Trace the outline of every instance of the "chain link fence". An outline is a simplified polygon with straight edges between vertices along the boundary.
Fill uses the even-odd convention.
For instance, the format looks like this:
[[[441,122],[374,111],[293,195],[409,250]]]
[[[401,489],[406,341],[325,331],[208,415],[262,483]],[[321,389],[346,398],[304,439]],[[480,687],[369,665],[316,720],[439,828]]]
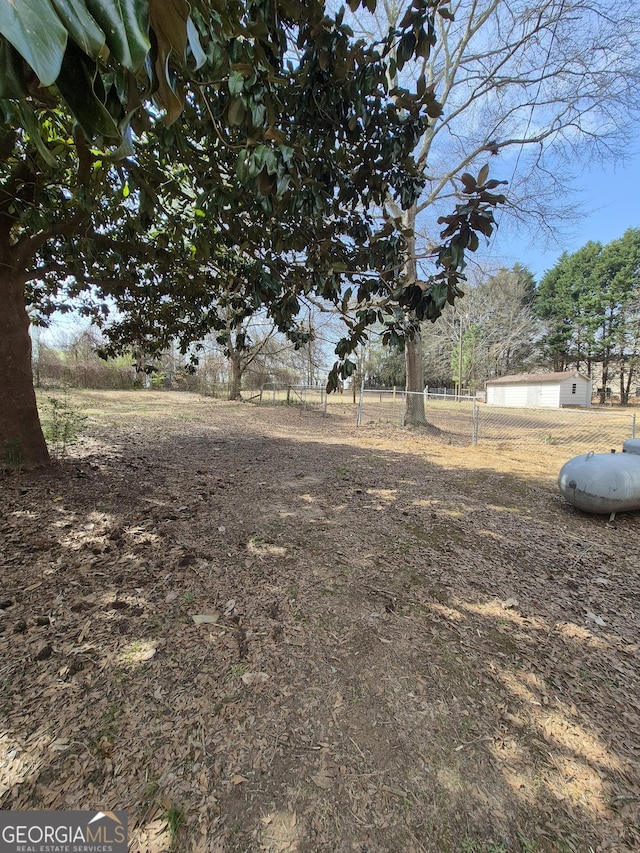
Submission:
[[[557,446],[603,450],[620,448],[624,440],[636,435],[636,415],[628,409],[618,410],[610,408],[572,409],[499,407],[488,405],[465,392],[458,396],[448,389],[443,393],[411,394],[399,389],[360,389],[355,394],[352,388],[328,396],[324,386],[316,386],[272,383],[259,390],[243,392],[244,399],[257,405],[280,405],[299,406],[326,414],[333,413],[348,417],[355,416],[357,426],[385,424],[404,427],[407,419],[407,404],[411,405],[411,398],[422,397],[424,401],[428,432],[444,442],[457,445],[504,445],[528,447]]]
[[[316,409],[326,414],[328,394],[323,386],[315,386],[273,383],[266,385],[261,389],[252,391],[244,391],[243,396],[247,401],[259,405],[290,405]]]
[[[486,444],[504,444],[528,446],[573,445],[620,448],[623,441],[636,435],[636,415],[628,410],[618,411],[603,408],[573,409],[493,407],[471,397],[431,394],[413,395],[400,391],[361,389],[356,419],[358,425],[384,423],[405,426],[407,406],[411,396],[423,396],[428,428],[444,440],[457,445]]]

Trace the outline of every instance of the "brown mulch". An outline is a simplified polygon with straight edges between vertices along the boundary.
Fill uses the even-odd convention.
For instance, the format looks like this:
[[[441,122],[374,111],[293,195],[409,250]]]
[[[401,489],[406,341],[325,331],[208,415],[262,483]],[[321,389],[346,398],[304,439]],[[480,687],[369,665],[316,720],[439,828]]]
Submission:
[[[348,404],[331,406],[329,416],[293,407],[222,403],[188,394],[83,392],[74,398],[89,414],[87,432],[62,460],[45,472],[6,474],[0,478],[0,809],[127,809],[132,853],[173,851],[463,851],[628,851],[640,847],[640,553],[638,513],[620,514],[615,521],[580,514],[563,502],[555,483],[563,452],[551,447],[542,457],[517,450],[453,447],[431,436],[375,424],[357,430]]]

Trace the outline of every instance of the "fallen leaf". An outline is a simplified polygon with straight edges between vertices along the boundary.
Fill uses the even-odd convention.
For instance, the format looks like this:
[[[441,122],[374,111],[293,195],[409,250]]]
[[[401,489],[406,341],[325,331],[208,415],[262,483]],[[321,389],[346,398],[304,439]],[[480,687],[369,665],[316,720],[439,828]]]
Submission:
[[[265,682],[269,679],[269,675],[265,672],[249,672],[242,673],[241,680],[245,685],[249,686],[255,683]]]
[[[513,608],[518,607],[519,603],[518,599],[511,597],[502,602],[502,607],[505,609],[509,609]]]
[[[506,721],[510,723],[515,727],[519,729],[525,727],[525,722],[522,718],[512,714],[508,712],[504,712],[502,716]]]
[[[604,620],[591,611],[587,610],[586,613],[586,618],[588,621],[592,621],[599,626],[603,626],[606,624]]]
[[[45,642],[38,645],[34,657],[35,660],[39,661],[43,661],[48,659],[52,655],[53,651],[51,645]]]
[[[155,656],[157,649],[155,648],[150,648],[144,651],[143,651],[138,655],[137,659],[140,661],[145,661],[149,660]]]
[[[324,790],[331,788],[333,784],[333,780],[331,776],[325,770],[321,770],[320,772],[311,777],[311,781],[318,787]]]
[[[192,618],[196,625],[205,624],[214,624],[218,622],[219,618],[219,614],[200,614],[198,615],[193,615]]]
[[[239,774],[235,774],[230,780],[233,785],[238,785],[244,783],[248,781],[247,778]]]

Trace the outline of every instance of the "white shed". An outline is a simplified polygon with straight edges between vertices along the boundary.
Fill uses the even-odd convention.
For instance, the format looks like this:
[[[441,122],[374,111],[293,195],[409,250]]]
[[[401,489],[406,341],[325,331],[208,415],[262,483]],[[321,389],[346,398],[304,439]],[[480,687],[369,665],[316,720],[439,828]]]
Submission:
[[[559,408],[565,406],[587,407],[591,405],[592,381],[575,371],[522,374],[506,376],[486,381],[486,402],[492,405],[522,407],[550,407]]]

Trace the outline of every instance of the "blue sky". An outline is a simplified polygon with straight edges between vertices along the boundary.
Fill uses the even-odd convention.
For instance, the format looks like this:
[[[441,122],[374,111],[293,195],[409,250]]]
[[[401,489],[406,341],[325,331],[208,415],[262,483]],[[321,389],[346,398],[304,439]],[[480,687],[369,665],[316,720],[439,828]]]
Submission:
[[[626,162],[606,165],[595,165],[585,168],[581,177],[574,182],[577,192],[576,200],[583,212],[577,225],[565,226],[559,236],[559,246],[543,246],[523,233],[515,237],[507,231],[503,234],[498,233],[490,248],[490,254],[501,263],[509,266],[518,261],[532,270],[538,282],[542,275],[554,265],[563,251],[573,253],[590,240],[606,243],[621,237],[625,230],[632,227],[640,228],[640,140],[634,156],[629,156]]]

